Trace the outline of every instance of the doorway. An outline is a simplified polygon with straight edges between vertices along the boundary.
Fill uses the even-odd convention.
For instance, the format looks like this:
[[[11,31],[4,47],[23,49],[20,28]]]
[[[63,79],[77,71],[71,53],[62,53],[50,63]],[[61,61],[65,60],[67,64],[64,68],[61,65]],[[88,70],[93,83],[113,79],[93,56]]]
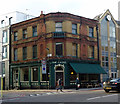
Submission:
[[[13,86],[14,88],[18,87],[18,69],[14,69],[16,70],[13,70]]]
[[[60,66],[56,68],[55,73],[55,83],[57,87],[57,83],[58,79],[61,79],[62,82],[62,86],[64,86],[64,72],[62,67]]]

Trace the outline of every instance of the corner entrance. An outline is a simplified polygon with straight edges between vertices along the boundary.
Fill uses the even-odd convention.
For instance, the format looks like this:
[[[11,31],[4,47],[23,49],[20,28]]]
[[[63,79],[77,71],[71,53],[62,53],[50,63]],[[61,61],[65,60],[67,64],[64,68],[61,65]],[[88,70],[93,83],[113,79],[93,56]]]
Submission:
[[[55,69],[55,83],[57,87],[57,83],[58,79],[61,79],[62,81],[62,86],[64,86],[64,71],[62,66],[57,66]]]

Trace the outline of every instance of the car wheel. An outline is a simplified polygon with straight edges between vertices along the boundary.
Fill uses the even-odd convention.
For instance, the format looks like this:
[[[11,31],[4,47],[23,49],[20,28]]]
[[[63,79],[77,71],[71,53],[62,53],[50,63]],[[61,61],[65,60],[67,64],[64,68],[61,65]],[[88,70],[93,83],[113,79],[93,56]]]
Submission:
[[[111,90],[105,90],[106,94],[107,93]]]

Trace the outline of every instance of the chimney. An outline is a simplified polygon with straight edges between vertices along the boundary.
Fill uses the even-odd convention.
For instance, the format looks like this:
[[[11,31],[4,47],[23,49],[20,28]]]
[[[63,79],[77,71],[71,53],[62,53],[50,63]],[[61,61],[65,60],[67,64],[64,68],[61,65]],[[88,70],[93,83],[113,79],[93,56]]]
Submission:
[[[43,11],[41,11],[41,16],[43,13]]]

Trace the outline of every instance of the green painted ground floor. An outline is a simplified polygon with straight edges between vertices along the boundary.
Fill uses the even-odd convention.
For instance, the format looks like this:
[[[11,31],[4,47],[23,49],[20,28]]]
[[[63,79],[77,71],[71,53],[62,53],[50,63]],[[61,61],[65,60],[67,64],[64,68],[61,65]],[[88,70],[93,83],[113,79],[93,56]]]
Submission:
[[[58,59],[60,60],[51,60],[47,61],[46,68],[45,68],[44,69],[41,62],[31,62],[27,63],[11,64],[10,67],[10,88],[12,89],[17,88],[21,89],[28,88],[40,88],[38,89],[47,88],[56,88],[57,82],[59,78],[62,80],[62,84],[64,88],[70,88],[75,87],[75,83],[77,76],[79,79],[79,81],[81,85],[81,87],[86,87],[91,84],[94,86],[98,83],[100,82],[100,74],[105,74],[104,68],[103,70],[98,63],[99,62],[86,62],[78,61],[62,60]],[[44,74],[45,70],[46,69],[46,74],[45,72]]]

